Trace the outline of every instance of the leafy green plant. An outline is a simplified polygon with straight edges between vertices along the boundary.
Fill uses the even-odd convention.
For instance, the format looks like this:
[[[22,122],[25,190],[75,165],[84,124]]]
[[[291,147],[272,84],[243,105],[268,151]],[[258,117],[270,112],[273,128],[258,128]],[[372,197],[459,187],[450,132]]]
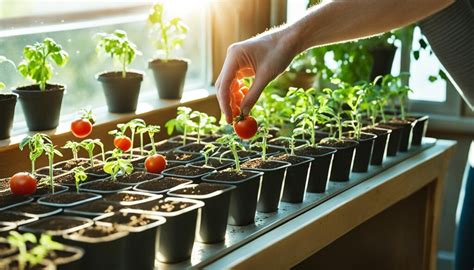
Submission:
[[[46,178],[51,189],[51,192],[54,193],[54,177],[53,172],[54,156],[58,156],[62,157],[62,153],[58,150],[57,151],[56,146],[51,143],[46,143],[45,145],[44,143],[44,148],[45,154],[48,158],[49,176]],[[44,183],[45,183],[43,179],[39,182]]]
[[[72,153],[73,159],[76,160],[78,159],[78,152],[81,147],[81,144],[79,142],[71,141],[67,141],[65,145],[61,148],[66,149],[70,149]]]
[[[114,151],[112,157],[107,160],[103,167],[104,172],[105,172],[111,176],[111,181],[116,181],[118,175],[121,174],[125,175],[130,174],[132,173],[134,169],[132,164],[130,160],[124,159],[120,155],[119,151]]]
[[[148,22],[150,26],[150,36],[154,45],[156,49],[164,54],[164,59],[166,62],[169,58],[172,51],[177,48],[182,47],[188,31],[188,26],[183,22],[181,18],[177,17],[169,19],[165,18],[165,13],[164,4],[160,3],[156,3],[151,9],[148,17]]]
[[[221,152],[220,159],[222,159],[222,157],[231,152],[235,162],[235,171],[237,172],[241,172],[240,161],[238,154],[238,150],[245,150],[245,148],[241,142],[240,141],[236,134],[226,134],[216,140],[216,142],[224,145],[230,148],[228,149],[231,149],[222,153]]]
[[[18,66],[18,70],[24,78],[29,78],[36,82],[40,87],[41,91],[45,90],[48,81],[52,78],[54,71],[52,63],[54,62],[57,66],[61,67],[66,65],[69,59],[68,53],[62,49],[61,45],[57,44],[52,38],[47,38],[41,43],[36,43],[33,45],[29,45],[24,48],[23,53],[24,60],[22,60]]]
[[[137,55],[141,55],[141,53],[133,42],[129,40],[126,32],[122,30],[116,30],[112,33],[99,33],[95,35],[98,39],[98,43],[96,48],[97,52],[103,52],[111,57],[116,62],[120,63],[121,67],[122,77],[126,79],[127,66],[131,64]]]
[[[410,75],[407,73],[403,73],[398,76],[394,76],[390,74],[388,74],[383,77],[381,85],[383,90],[386,94],[391,106],[392,110],[396,112],[396,105],[398,104],[400,108],[400,118],[405,121],[406,115],[406,104],[408,101],[408,94],[413,90],[403,83],[402,77]]]
[[[140,141],[141,148],[141,152],[143,152],[143,133],[137,132],[138,131],[146,127],[146,124],[144,120],[140,119],[134,119],[124,124],[118,124],[117,127],[121,132],[123,134],[125,133],[127,129],[129,129],[131,134],[130,138],[132,143],[132,148],[133,150],[135,139],[135,134],[139,133],[140,135],[141,143]],[[131,159],[133,155],[133,151],[130,151],[130,159]]]
[[[197,135],[197,143],[201,143],[201,136],[206,134],[207,133],[212,133],[217,131],[219,127],[215,124],[217,120],[216,119],[215,117],[207,115],[206,113],[197,111],[192,111],[191,115],[190,116],[191,119],[197,119],[197,124],[196,122],[195,127]]]
[[[186,145],[187,139],[188,134],[193,131],[196,130],[197,126],[195,122],[193,121],[191,116],[192,110],[193,109],[186,107],[182,106],[177,108],[177,117],[174,119],[169,120],[165,125],[166,126],[168,135],[170,135],[176,130],[182,131],[183,137],[183,145]]]
[[[154,137],[155,135],[156,134],[160,132],[161,128],[159,125],[149,125],[144,128],[144,129],[148,134],[149,136],[152,148],[151,156],[157,153],[156,148]]]
[[[15,63],[4,56],[2,55],[0,55],[0,64],[5,63],[11,64],[15,69],[16,67]],[[4,89],[6,87],[5,82],[4,84],[1,80],[0,83],[0,90]]]
[[[45,134],[41,133],[37,133],[31,136],[27,136],[23,139],[19,145],[19,149],[22,151],[27,145],[29,149],[29,158],[31,162],[31,173],[34,174],[36,169],[35,168],[36,161],[45,151],[45,144],[47,143],[51,143],[51,139]]]
[[[251,143],[251,148],[257,147],[260,148],[261,152],[261,159],[266,161],[267,157],[268,139],[272,137],[269,133],[269,130],[267,126],[268,125],[261,125],[257,131],[257,134],[252,138]]]
[[[60,243],[53,241],[50,235],[42,234],[38,243],[37,239],[35,235],[31,233],[27,233],[21,234],[15,231],[10,231],[7,239],[10,245],[17,248],[19,253],[18,256],[18,261],[19,269],[22,270],[26,269],[27,266],[31,268],[43,262],[43,261],[51,251],[63,250],[64,246]],[[34,247],[28,249],[28,243],[34,244]]]
[[[102,160],[104,163],[105,161],[105,155],[104,146],[100,139],[84,139],[80,144],[80,145],[88,154],[90,162],[90,166],[93,167],[94,165],[94,150],[96,146],[99,146],[101,150]]]
[[[204,166],[208,166],[208,163],[210,155],[216,151],[217,147],[217,146],[211,143],[206,143],[206,144],[203,150],[200,151],[200,152],[203,156],[205,161]]]
[[[74,173],[74,177],[75,181],[76,192],[79,193],[79,184],[86,181],[88,177],[86,173],[85,174],[85,169],[81,166],[80,166],[78,167],[73,168],[72,172]]]

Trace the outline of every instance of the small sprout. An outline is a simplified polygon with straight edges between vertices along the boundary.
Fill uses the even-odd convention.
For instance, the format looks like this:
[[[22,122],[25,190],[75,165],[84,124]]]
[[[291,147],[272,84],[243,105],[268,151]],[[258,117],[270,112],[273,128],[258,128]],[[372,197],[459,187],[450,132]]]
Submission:
[[[203,135],[207,133],[212,133],[218,130],[218,126],[214,124],[217,122],[215,121],[217,121],[215,117],[207,115],[206,113],[201,112],[197,111],[193,111],[190,116],[191,119],[197,119],[197,123],[195,125],[196,130],[197,134],[197,143],[201,143],[201,135]]]
[[[152,148],[151,156],[157,153],[155,144],[154,135],[160,132],[161,128],[159,125],[148,125],[145,129],[149,136]]]
[[[45,147],[45,153],[48,158],[49,170],[49,175],[47,179],[49,180],[48,186],[49,185],[51,189],[52,194],[53,192],[54,194],[54,181],[53,170],[54,158],[55,156],[59,156],[62,157],[62,153],[58,150],[56,148],[52,143],[46,143],[44,147]]]
[[[102,160],[105,161],[105,157],[104,146],[100,139],[86,139],[81,142],[80,145],[83,149],[87,151],[90,161],[90,166],[93,167],[94,165],[94,160],[93,155],[94,157],[94,152],[95,146],[99,146],[101,148]]]
[[[245,150],[244,146],[242,144],[236,134],[226,134],[216,140],[216,142],[220,143],[229,147],[231,149],[230,150],[223,152],[220,156],[220,160],[225,155],[230,152],[233,155],[235,163],[235,171],[237,172],[241,172],[240,161],[240,159],[238,155],[238,150]]]
[[[134,145],[135,138],[135,134],[139,133],[140,134],[141,144],[141,150],[143,153],[143,133],[137,132],[138,131],[146,127],[146,124],[144,120],[140,119],[134,119],[124,124],[118,124],[117,127],[121,132],[124,135],[128,128],[130,131],[131,137],[130,137],[132,144],[131,148],[133,149]],[[130,151],[130,159],[131,159],[133,155],[133,151]]]
[[[200,151],[201,153],[204,157],[205,161],[204,166],[208,166],[208,162],[210,154],[212,154],[217,148],[217,146],[211,143],[206,143],[206,144],[203,150]]]
[[[252,138],[251,145],[252,149],[254,147],[259,147],[261,150],[261,159],[265,161],[267,157],[268,139],[272,137],[269,133],[269,129],[265,126],[261,126],[258,130],[256,135]]]
[[[129,160],[123,159],[119,157],[115,157],[117,158],[112,158],[104,164],[103,169],[107,174],[111,175],[111,179],[112,181],[116,181],[117,177],[119,174],[123,175],[127,175],[132,173],[134,169],[132,164]]]
[[[76,192],[79,193],[79,184],[86,181],[88,177],[86,173],[85,174],[85,169],[81,166],[77,167],[75,167],[72,171],[74,174],[75,184],[76,188]]]
[[[31,173],[34,174],[35,172],[35,168],[36,160],[44,153],[45,149],[45,144],[47,143],[51,143],[51,139],[45,134],[41,133],[37,133],[34,135],[25,137],[19,145],[19,148],[22,152],[26,145],[29,149],[29,158],[31,162]]]
[[[66,149],[70,149],[72,153],[74,161],[78,159],[78,152],[81,146],[82,145],[78,142],[72,141],[67,141],[65,145],[61,148]]]
[[[177,117],[174,119],[169,120],[165,125],[166,126],[168,135],[171,135],[174,131],[175,129],[181,131],[183,135],[183,145],[186,145],[188,133],[193,131],[197,129],[197,125],[196,124],[191,118],[192,109],[187,107],[183,107],[178,107],[177,112]]]

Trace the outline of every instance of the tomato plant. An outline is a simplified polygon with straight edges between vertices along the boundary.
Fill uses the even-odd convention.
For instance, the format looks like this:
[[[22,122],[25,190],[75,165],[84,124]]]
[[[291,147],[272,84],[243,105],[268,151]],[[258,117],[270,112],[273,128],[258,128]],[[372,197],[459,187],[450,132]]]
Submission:
[[[400,118],[405,121],[406,115],[406,104],[408,101],[408,94],[413,90],[404,84],[402,80],[402,76],[407,76],[407,73],[403,73],[398,76],[394,76],[390,74],[388,74],[383,77],[381,85],[384,93],[386,94],[388,99],[390,102],[391,108],[395,113],[397,104],[400,108]]]
[[[78,152],[81,146],[82,145],[78,142],[72,141],[67,141],[65,145],[61,148],[66,149],[70,149],[72,153],[73,159],[76,160],[78,159]]]
[[[36,169],[35,168],[35,164],[37,159],[44,153],[45,149],[45,144],[47,143],[51,143],[51,139],[46,135],[41,133],[37,133],[31,136],[26,136],[19,145],[20,150],[23,151],[23,150],[27,145],[29,149],[29,158],[31,162],[31,173],[34,174]]]
[[[192,131],[196,130],[197,126],[196,124],[191,118],[192,109],[187,107],[177,107],[177,117],[174,119],[169,120],[165,125],[166,126],[168,135],[171,135],[174,131],[175,130],[181,131],[183,135],[183,145],[186,145],[188,133],[192,132]]]
[[[154,154],[146,158],[145,163],[145,167],[147,171],[147,172],[159,174],[160,173],[165,169],[167,164],[166,159],[163,155],[158,154]]]
[[[69,57],[68,53],[62,49],[61,45],[57,44],[52,38],[47,38],[41,43],[36,43],[33,45],[29,45],[24,48],[23,53],[24,60],[22,60],[18,66],[18,70],[25,78],[29,78],[35,81],[43,92],[46,89],[47,81],[51,79],[54,73],[53,67],[51,63],[54,62],[57,66],[61,67],[67,64]]]
[[[109,55],[112,59],[120,64],[122,68],[122,77],[126,79],[127,66],[132,63],[136,56],[137,55],[141,55],[141,53],[133,42],[129,40],[126,32],[122,30],[116,30],[112,33],[99,33],[95,35],[98,39],[97,50],[99,52],[103,52]]]
[[[112,157],[108,159],[106,163],[104,164],[103,169],[107,174],[111,175],[111,180],[114,181],[116,180],[118,175],[121,174],[123,175],[132,173],[134,169],[132,164],[131,164],[130,160],[124,159],[122,159],[120,154],[119,151],[114,151]]]
[[[54,181],[53,168],[54,160],[54,156],[58,156],[62,157],[62,153],[57,150],[55,145],[51,143],[47,143],[45,145],[44,144],[45,154],[48,158],[49,175],[47,178],[41,179],[40,184],[45,184],[50,186],[52,194],[53,193],[54,195],[54,188],[55,190]]]
[[[30,195],[35,193],[37,188],[37,180],[32,174],[24,172],[19,172],[21,173],[17,173],[10,178],[9,184],[11,192],[16,195]]]
[[[215,125],[216,121],[217,121],[215,117],[207,115],[207,114],[202,112],[196,111],[192,111],[191,116],[190,114],[191,119],[197,119],[197,124],[196,122],[195,127],[197,135],[197,143],[201,143],[201,136],[207,133],[213,133],[217,131],[219,126]]]
[[[208,166],[208,162],[210,154],[214,152],[217,148],[217,146],[211,143],[206,143],[206,144],[203,150],[200,151],[200,152],[203,156],[205,161],[204,164],[204,166]]]
[[[215,141],[224,145],[230,149],[230,150],[221,153],[220,158],[222,159],[223,156],[230,152],[232,155],[234,159],[235,163],[235,171],[237,172],[241,172],[240,161],[240,159],[238,155],[238,150],[245,150],[245,148],[238,138],[235,134],[225,134]]]
[[[233,123],[234,129],[235,131],[238,136],[243,139],[249,139],[253,137],[257,132],[258,126],[257,121],[251,116],[246,116],[242,119],[237,119],[237,121]]]
[[[127,148],[128,143],[127,137],[118,139],[117,143],[115,144],[117,137],[114,141],[114,143],[116,147],[121,149],[121,150],[125,152],[134,147],[135,139],[135,134],[139,133],[140,135],[141,143],[140,141],[141,148],[141,152],[143,152],[143,133],[139,132],[141,130],[146,127],[146,124],[144,120],[140,119],[134,119],[124,124],[118,124],[117,127],[122,132],[120,133],[125,134],[128,128],[130,131],[130,146]],[[130,157],[131,159],[133,153],[131,151],[130,153]],[[117,145],[120,145],[120,147],[116,145],[119,144]],[[126,148],[128,149],[124,150]]]
[[[71,171],[74,173],[74,177],[75,181],[76,192],[79,193],[79,184],[87,180],[88,177],[86,173],[85,172],[84,168],[81,166],[77,167],[76,167]]]
[[[88,154],[90,162],[90,166],[93,167],[94,165],[94,157],[93,159],[94,154],[94,150],[96,146],[99,146],[101,150],[102,160],[104,163],[105,161],[105,155],[104,146],[100,139],[86,139],[81,142],[80,145]]]
[[[145,130],[148,134],[150,139],[150,141],[152,148],[151,154],[153,155],[156,154],[156,147],[154,138],[155,134],[159,133],[161,129],[162,128],[158,125],[149,125],[147,126],[146,126]]]
[[[84,138],[90,135],[92,131],[94,122],[95,122],[94,117],[91,110],[83,110],[83,112],[80,118],[75,120],[71,123],[71,131],[75,137],[80,138]]]

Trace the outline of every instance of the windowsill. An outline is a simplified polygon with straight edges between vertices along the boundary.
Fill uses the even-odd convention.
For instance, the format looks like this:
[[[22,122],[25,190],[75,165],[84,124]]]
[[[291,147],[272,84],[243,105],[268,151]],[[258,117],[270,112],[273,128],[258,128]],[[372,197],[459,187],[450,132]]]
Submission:
[[[456,116],[452,116],[436,114],[427,114],[430,116],[428,129],[431,131],[447,133],[453,133],[465,135],[474,135],[474,117]]]
[[[171,100],[159,99],[156,92],[150,93],[144,98],[140,99],[135,113],[119,114],[113,113],[109,113],[106,106],[93,109],[93,111],[96,116],[96,122],[94,126],[99,126],[112,123],[118,123],[123,122],[132,117],[138,117],[143,114],[151,113],[155,111],[186,104],[190,102],[205,99],[215,95],[215,89],[211,87],[206,89],[205,88],[185,91],[181,100]],[[38,132],[30,132],[26,130],[16,130],[11,138],[4,140],[0,140],[0,152],[19,147],[17,146],[25,136],[33,134]],[[42,132],[54,138],[56,136],[70,133],[70,123],[78,115],[69,115],[61,117],[61,121],[59,125],[56,129]]]

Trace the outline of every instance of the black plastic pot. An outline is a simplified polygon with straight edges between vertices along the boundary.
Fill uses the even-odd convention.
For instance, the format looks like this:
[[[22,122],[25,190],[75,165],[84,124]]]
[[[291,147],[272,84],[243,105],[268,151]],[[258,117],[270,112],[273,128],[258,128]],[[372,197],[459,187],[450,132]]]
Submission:
[[[411,121],[416,121],[416,122],[413,128],[412,143],[412,145],[416,146],[420,146],[422,142],[423,137],[425,137],[428,126],[429,120],[429,116],[427,115],[423,115],[425,116],[409,116],[407,119]]]
[[[40,204],[60,208],[71,207],[95,200],[100,199],[101,195],[90,193],[84,192],[78,193],[80,194],[73,192],[63,192],[65,193],[61,193],[57,194],[57,193],[42,197],[37,201],[39,205]],[[84,197],[77,200],[73,200],[66,202],[60,203],[56,203],[49,201],[52,199],[59,196],[64,197],[69,197],[76,196],[77,195],[82,196]]]
[[[64,235],[65,234],[75,232],[93,225],[93,221],[91,219],[79,217],[69,216],[53,216],[44,218],[28,224],[20,226],[19,230],[23,232],[30,232],[34,234],[39,235],[46,232],[50,235],[55,237]]]
[[[65,234],[62,241],[69,245],[81,247],[84,251],[84,255],[80,263],[80,269],[103,269],[126,270],[124,262],[126,257],[125,250],[127,242],[127,236],[130,234],[126,231],[115,231],[105,236],[92,237],[81,235],[77,233]],[[135,247],[139,248],[140,246]]]
[[[189,259],[192,253],[195,238],[198,216],[198,209],[204,206],[203,202],[195,200],[180,198],[166,197],[163,202],[182,202],[191,204],[187,207],[176,211],[167,212],[163,211],[153,211],[153,209],[160,203],[155,201],[140,205],[139,209],[143,210],[147,213],[154,215],[158,215],[166,218],[166,223],[159,227],[157,238],[157,258],[160,262],[169,263],[174,263]]]
[[[388,125],[393,126],[400,127],[400,144],[398,150],[401,152],[406,152],[411,148],[413,133],[413,128],[416,124],[416,120],[414,121],[407,121],[403,123],[401,122],[396,121],[391,121],[387,122]]]
[[[352,169],[355,153],[356,148],[358,144],[358,141],[348,140],[344,140],[341,142],[329,143],[332,141],[327,141],[320,144],[323,146],[328,146],[337,149],[337,151],[334,155],[333,165],[331,170],[330,179],[331,181],[342,182],[349,181],[350,175]]]
[[[42,218],[54,215],[59,213],[63,211],[61,208],[52,207],[44,205],[41,205],[37,203],[33,203],[29,204],[16,207],[10,210],[13,212],[24,214],[28,216],[36,217],[38,218]]]
[[[123,184],[116,182],[111,181],[113,180],[107,179],[103,179],[101,180],[89,181],[85,183],[79,185],[79,188],[81,192],[89,192],[101,194],[105,194],[116,193],[120,191],[130,190],[133,186]],[[100,183],[103,182],[110,183],[114,185],[114,188],[108,189],[100,189],[93,186],[99,183]]]
[[[279,205],[281,197],[283,193],[283,187],[285,182],[286,174],[287,169],[291,164],[287,162],[270,160],[264,162],[266,162],[279,164],[279,166],[270,169],[251,167],[246,167],[245,162],[241,168],[250,170],[263,172],[262,185],[261,183],[260,195],[258,200],[257,209],[258,212],[267,213],[274,212],[278,210]],[[253,160],[260,159],[258,158]],[[251,162],[252,160],[248,161]]]
[[[235,164],[234,160],[222,158],[222,159],[215,157],[209,157],[208,160],[208,165],[205,166],[217,170],[221,170],[234,166]],[[197,162],[190,163],[190,165],[199,166],[204,166],[205,162],[206,161],[195,161]],[[212,162],[218,163],[220,165],[213,165]]]
[[[224,241],[226,232],[230,201],[231,191],[236,187],[231,185],[215,184],[204,183],[200,184],[194,184],[185,186],[178,189],[174,189],[167,193],[170,196],[201,200],[205,205],[201,209],[201,214],[199,230],[197,234],[197,241],[210,244]],[[214,185],[221,189],[207,194],[181,194],[178,190],[189,189],[205,185]]]
[[[34,200],[32,197],[17,195],[12,194],[9,190],[7,191],[0,192],[0,199],[1,197],[0,204],[0,211],[1,211],[21,205],[27,204],[33,201]]]
[[[18,97],[18,94],[0,94],[0,140],[10,138],[10,135],[13,124],[15,108]]]
[[[56,267],[57,270],[81,270],[81,260],[84,255],[84,250],[83,250],[79,248],[66,245],[63,245],[63,249],[60,251],[55,252],[58,254],[62,253],[66,253],[69,255],[64,257],[49,258],[53,263]]]
[[[388,142],[391,135],[392,130],[388,129],[378,128],[365,128],[364,131],[367,132],[372,133],[377,135],[377,136],[374,141],[373,151],[372,152],[372,156],[370,162],[371,165],[382,165],[383,162],[387,153]]]
[[[334,156],[337,150],[333,148],[319,146],[315,148],[308,147],[312,149],[306,153],[305,147],[296,150],[294,154],[315,158],[311,163],[310,171],[306,191],[312,193],[323,193],[326,191],[333,162]]]
[[[184,87],[187,69],[188,69],[188,61],[179,59],[171,59],[167,61],[160,59],[154,59],[149,62],[149,68],[152,69],[154,75],[156,86],[158,90],[159,97],[162,99],[181,99]]]
[[[97,75],[97,80],[101,82],[103,87],[104,92],[109,112],[114,113],[128,113],[135,112],[137,107],[141,84],[143,78],[143,74],[135,72],[126,72],[126,78],[122,77],[122,72],[105,72]]]
[[[304,198],[305,190],[310,173],[311,162],[314,159],[310,157],[298,156],[293,156],[301,161],[295,163],[290,160],[283,160],[291,163],[291,166],[287,168],[286,178],[284,183],[283,194],[281,200],[282,202],[298,203],[302,202]],[[276,156],[269,159],[273,159],[282,160],[277,158],[279,157]]]
[[[121,191],[114,194],[112,194],[104,196],[103,200],[111,203],[118,204],[125,206],[128,206],[140,204],[159,199],[163,196],[157,195],[144,192],[132,191]],[[121,196],[127,196],[129,197],[138,196],[143,198],[136,200],[118,200],[118,198],[124,198]]]
[[[143,213],[145,212],[138,210],[124,209],[119,212],[102,215],[94,219],[97,225],[108,226],[117,226],[117,229],[129,232],[129,234],[126,238],[125,255],[125,269],[132,270],[136,269],[147,270],[154,270],[158,227],[166,222],[165,218],[155,215],[148,215]],[[112,221],[113,217],[121,214],[124,218],[142,216],[149,220],[154,220],[145,225],[132,226]],[[130,223],[132,219],[128,219]]]
[[[18,265],[17,259],[18,261],[18,256],[14,255],[1,260],[0,261],[0,269],[17,269],[19,268],[14,267]],[[50,261],[50,260],[44,259],[33,268],[29,268],[27,269],[44,270],[55,270],[57,269],[53,262]]]
[[[192,183],[192,180],[166,177],[165,178],[156,180],[152,180],[144,182],[135,186],[133,190],[141,192],[159,194],[166,194],[170,189],[175,188]],[[169,183],[165,185],[165,182]]]
[[[215,169],[206,167],[200,167],[191,165],[183,166],[185,165],[181,165],[176,167],[166,169],[161,173],[165,176],[179,178],[187,179],[199,182],[202,177],[213,172],[215,172]],[[178,174],[176,170],[177,170],[187,169],[193,169],[193,168],[201,171],[197,173],[196,174],[192,175]]]
[[[371,159],[373,151],[374,142],[378,135],[363,132],[358,141],[357,139],[358,144],[356,148],[352,170],[354,172],[367,172]],[[351,139],[355,139],[352,136]]]
[[[41,91],[38,85],[31,85],[18,88],[12,91],[18,95],[24,113],[28,128],[31,131],[41,131],[54,129],[58,126],[63,96],[65,91],[65,86],[59,85],[47,84],[45,91]]]
[[[225,173],[225,171],[222,171],[202,177],[202,181],[211,183],[228,184],[235,185],[236,187],[231,193],[228,223],[229,225],[242,226],[248,225],[254,223],[255,219],[255,215],[260,187],[263,176],[263,172],[251,171],[247,171],[245,172],[251,175],[246,178],[236,181],[230,181],[224,178],[220,179],[220,174]]]
[[[1,212],[0,213],[0,220],[6,222],[10,222],[14,223],[18,226],[31,223],[37,221],[39,217],[33,217],[25,214],[9,211],[3,211]]]
[[[389,125],[387,124],[380,124],[375,127],[380,128],[392,130],[391,131],[388,141],[387,150],[387,156],[396,156],[400,147],[401,133],[402,130],[401,127]]]

